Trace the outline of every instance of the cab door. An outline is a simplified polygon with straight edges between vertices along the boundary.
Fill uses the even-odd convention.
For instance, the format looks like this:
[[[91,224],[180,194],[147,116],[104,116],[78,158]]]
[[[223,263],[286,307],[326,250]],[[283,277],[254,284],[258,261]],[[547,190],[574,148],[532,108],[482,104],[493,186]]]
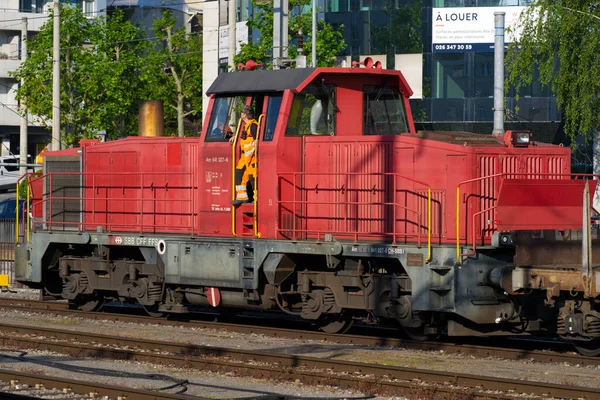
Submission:
[[[228,236],[232,234],[232,224],[231,217],[232,209],[233,177],[232,170],[235,166],[235,161],[229,140],[235,133],[238,128],[242,129],[240,118],[242,108],[250,100],[245,96],[236,96],[232,97],[218,97],[213,100],[212,107],[209,111],[208,122],[201,149],[199,164],[202,174],[199,178],[200,193],[199,194],[200,214],[199,233],[205,235]]]
[[[256,190],[257,212],[255,218],[257,225],[255,232],[261,237],[276,237],[277,195],[277,163],[276,130],[280,124],[285,124],[285,118],[280,115],[283,93],[272,93],[265,96],[262,102],[262,111],[259,116],[260,120],[260,127],[257,144],[257,186]]]

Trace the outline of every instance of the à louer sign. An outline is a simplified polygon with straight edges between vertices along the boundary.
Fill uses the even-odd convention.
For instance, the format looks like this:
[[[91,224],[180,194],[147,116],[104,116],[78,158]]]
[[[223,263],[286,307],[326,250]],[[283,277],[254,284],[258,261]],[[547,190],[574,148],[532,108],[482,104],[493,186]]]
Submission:
[[[514,27],[525,7],[515,6],[511,7],[485,7],[433,8],[432,15],[432,49],[433,53],[454,52],[493,52],[494,48],[495,25],[494,12],[499,11],[505,12],[505,27]],[[514,41],[518,33],[511,34],[505,32],[505,45]]]

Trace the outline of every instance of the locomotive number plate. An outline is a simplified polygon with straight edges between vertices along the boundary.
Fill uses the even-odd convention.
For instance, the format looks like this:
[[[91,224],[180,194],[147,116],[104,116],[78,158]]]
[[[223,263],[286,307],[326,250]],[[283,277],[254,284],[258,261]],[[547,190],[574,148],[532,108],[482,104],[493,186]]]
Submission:
[[[423,254],[421,253],[407,253],[407,266],[412,267],[422,267],[424,264]]]
[[[146,237],[124,236],[116,236],[112,235],[108,237],[109,244],[114,245],[137,246],[147,246],[151,247],[157,245],[160,239],[153,237]]]

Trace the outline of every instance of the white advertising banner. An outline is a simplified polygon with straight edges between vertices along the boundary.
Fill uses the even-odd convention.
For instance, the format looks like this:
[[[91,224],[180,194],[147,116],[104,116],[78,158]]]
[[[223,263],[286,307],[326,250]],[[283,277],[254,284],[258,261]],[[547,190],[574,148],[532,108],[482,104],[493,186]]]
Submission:
[[[495,24],[494,12],[501,11],[505,12],[505,28],[514,27],[525,7],[513,6],[511,7],[471,7],[449,8],[433,8],[432,21],[432,49],[433,53],[448,52],[492,52],[494,48]],[[505,43],[512,43],[515,39],[515,35],[505,32]]]
[[[228,25],[219,27],[219,59],[227,59],[229,54],[229,29]],[[241,21],[236,23],[236,54],[239,53],[242,44],[248,43],[249,37],[249,29],[246,25],[247,21]]]

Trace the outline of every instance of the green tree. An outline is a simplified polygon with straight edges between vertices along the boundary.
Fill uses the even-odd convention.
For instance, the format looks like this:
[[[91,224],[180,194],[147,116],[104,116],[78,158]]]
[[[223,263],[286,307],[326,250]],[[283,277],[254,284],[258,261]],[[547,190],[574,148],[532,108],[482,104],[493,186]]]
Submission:
[[[202,37],[197,34],[186,34],[184,28],[175,29],[176,20],[169,11],[165,11],[160,19],[155,20],[153,30],[159,42],[156,46],[153,56],[148,59],[140,79],[150,87],[154,89],[154,97],[163,100],[165,104],[165,115],[168,119],[174,117],[177,122],[177,134],[182,138],[185,134],[185,120],[191,118],[197,122],[201,120],[202,104]]]
[[[114,138],[137,134],[138,128],[138,112],[140,100],[147,98],[151,89],[141,83],[139,76],[139,71],[151,49],[151,43],[141,29],[125,20],[123,12],[118,9],[111,13],[105,23],[95,24],[92,38],[97,62],[89,66],[91,75],[99,78],[94,81],[90,80],[85,90],[89,91],[90,96],[96,100],[94,106],[94,122],[92,126],[100,130],[106,130],[109,138]]]
[[[373,54],[387,54],[387,64],[389,69],[394,63],[396,54],[419,53],[423,53],[422,34],[422,0],[413,0],[406,4],[397,4],[391,1],[386,4],[385,9],[388,18],[386,25],[376,25],[372,26],[372,32],[373,44],[371,49]]]
[[[549,85],[557,99],[557,104],[564,117],[564,130],[572,139],[580,133],[589,139],[600,123],[600,52],[600,9],[598,3],[587,0],[538,0],[524,11],[515,29],[521,31],[519,40],[509,46],[507,57],[507,87],[513,86],[518,94],[520,88],[529,85],[533,82],[535,70],[539,70],[539,80],[544,85]]]
[[[81,137],[92,137],[102,130],[106,130],[110,137],[130,133],[129,128],[123,129],[122,122],[132,118],[132,105],[137,103],[136,67],[140,62],[140,57],[147,45],[143,38],[141,31],[122,18],[122,14],[117,13],[106,20],[99,18],[86,18],[77,7],[61,5],[61,57],[60,61],[61,79],[61,135],[64,145],[71,145]],[[23,79],[23,84],[17,91],[17,100],[25,102],[30,113],[36,116],[45,126],[50,127],[53,112],[52,97],[52,70],[53,18],[51,13],[48,22],[43,25],[38,35],[28,43],[29,57],[12,75],[17,79]]]
[[[255,11],[254,17],[248,19],[247,26],[252,30],[257,29],[260,33],[258,40],[254,43],[242,44],[240,51],[234,58],[235,64],[244,63],[251,58],[259,63],[269,63],[272,56],[273,32],[273,3],[251,0],[252,5]],[[311,51],[312,42],[311,33],[312,20],[310,5],[312,0],[289,0],[290,17],[289,22],[289,37],[288,58],[294,58],[298,55],[297,38],[301,29],[303,36],[303,52],[307,57],[307,64],[310,65],[312,56]],[[318,66],[335,66],[335,56],[339,55],[346,47],[342,33],[342,27],[337,28],[319,19],[317,26],[316,50]]]

